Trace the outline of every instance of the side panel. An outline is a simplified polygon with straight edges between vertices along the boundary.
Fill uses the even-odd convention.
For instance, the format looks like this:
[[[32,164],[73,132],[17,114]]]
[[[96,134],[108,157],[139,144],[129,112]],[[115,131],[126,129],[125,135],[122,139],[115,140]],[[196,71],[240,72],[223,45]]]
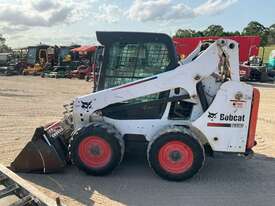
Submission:
[[[229,58],[229,62],[231,70],[231,74],[232,82],[236,82],[237,87],[243,87],[238,84],[239,78],[238,71],[239,73],[238,62],[238,50],[236,42],[227,40],[228,41],[218,41],[210,45],[204,52],[200,54],[190,63],[179,66],[173,70],[126,84],[96,92],[94,93],[79,97],[74,100],[73,113],[74,129],[76,130],[92,121],[96,116],[95,112],[112,104],[119,103],[128,100],[144,96],[177,88],[183,88],[190,97],[190,101],[194,103],[199,103],[196,87],[197,82],[207,78],[212,75],[220,79],[220,74],[223,70],[221,66],[223,64],[220,57],[225,53]],[[220,101],[221,104],[224,101]]]
[[[253,91],[253,98],[252,103],[251,114],[249,128],[247,143],[246,147],[247,149],[251,149],[254,145],[255,147],[255,140],[256,130],[258,114],[259,106],[260,97],[260,93],[258,89],[254,88]]]
[[[186,121],[176,121],[164,119],[163,120],[159,119],[147,120],[117,120],[105,117],[104,116],[104,121],[105,121],[115,126],[123,136],[126,134],[134,134],[143,135],[146,139],[148,141],[152,140],[152,139],[155,135],[157,133],[162,129],[170,125],[179,125],[177,124],[183,125],[187,125],[190,123]]]
[[[233,152],[245,152],[249,125],[250,119],[251,103],[252,99],[253,87],[244,83],[238,82],[228,81],[222,85],[210,107],[207,110],[201,117],[191,124],[195,127],[192,129],[200,131],[200,133],[204,134],[209,143],[214,151]]]

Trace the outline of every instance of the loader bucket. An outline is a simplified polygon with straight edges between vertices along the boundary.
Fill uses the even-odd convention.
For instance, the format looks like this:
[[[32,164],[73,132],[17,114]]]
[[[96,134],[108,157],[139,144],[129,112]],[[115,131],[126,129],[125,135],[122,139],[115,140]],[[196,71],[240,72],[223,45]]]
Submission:
[[[50,173],[62,171],[62,170],[66,165],[66,151],[58,138],[53,138],[48,136],[43,127],[41,127],[36,129],[31,141],[27,143],[27,144],[11,164],[10,169],[15,172],[34,173]]]

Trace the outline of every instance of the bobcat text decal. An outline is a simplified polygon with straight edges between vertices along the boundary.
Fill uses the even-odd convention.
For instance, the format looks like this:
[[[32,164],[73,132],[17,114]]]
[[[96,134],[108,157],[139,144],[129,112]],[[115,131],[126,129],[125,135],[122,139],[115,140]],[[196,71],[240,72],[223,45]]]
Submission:
[[[232,121],[243,122],[245,121],[245,115],[237,115],[227,114],[229,115],[224,114],[220,114],[220,120],[228,121]]]
[[[227,114],[221,113],[218,115],[218,113],[214,113],[208,112],[208,118],[212,121],[207,123],[207,126],[212,127],[228,127],[241,128],[245,125],[242,122],[246,121],[245,120],[245,115],[239,115]],[[213,122],[215,118],[216,120],[218,116],[218,119],[223,122]],[[228,123],[230,122],[235,122],[233,123]]]

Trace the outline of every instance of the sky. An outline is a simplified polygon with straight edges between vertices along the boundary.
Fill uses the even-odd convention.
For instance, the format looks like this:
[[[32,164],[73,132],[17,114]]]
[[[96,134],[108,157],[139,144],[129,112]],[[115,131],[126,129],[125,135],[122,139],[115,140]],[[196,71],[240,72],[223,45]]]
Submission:
[[[172,35],[180,28],[185,29],[203,30],[212,24],[219,24],[223,26],[226,31],[240,31],[251,21],[257,21],[265,26],[269,26],[275,23],[275,0],[266,0],[262,1],[256,0],[116,0],[14,0],[0,0],[0,32],[7,40],[7,44],[14,48],[18,48],[43,43],[53,45],[70,45],[74,43],[85,45],[96,43],[95,31],[131,31],[160,32]]]

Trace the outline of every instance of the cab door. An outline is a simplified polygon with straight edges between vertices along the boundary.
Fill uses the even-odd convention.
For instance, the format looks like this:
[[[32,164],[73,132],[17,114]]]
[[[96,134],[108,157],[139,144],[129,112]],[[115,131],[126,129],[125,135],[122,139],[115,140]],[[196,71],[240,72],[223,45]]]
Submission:
[[[104,45],[104,51],[103,62],[99,78],[99,83],[96,91],[113,87],[151,76],[173,69],[177,66],[177,62],[174,48],[172,42],[168,42],[170,37],[164,36],[162,34],[140,33],[120,33],[120,38],[115,39],[118,33],[114,33],[112,37],[106,42],[103,41]],[[103,111],[105,116],[116,119],[156,119],[161,118],[166,106],[167,102],[162,100],[169,97],[169,91],[165,91],[163,92],[154,94],[134,99],[114,105],[109,106]]]

